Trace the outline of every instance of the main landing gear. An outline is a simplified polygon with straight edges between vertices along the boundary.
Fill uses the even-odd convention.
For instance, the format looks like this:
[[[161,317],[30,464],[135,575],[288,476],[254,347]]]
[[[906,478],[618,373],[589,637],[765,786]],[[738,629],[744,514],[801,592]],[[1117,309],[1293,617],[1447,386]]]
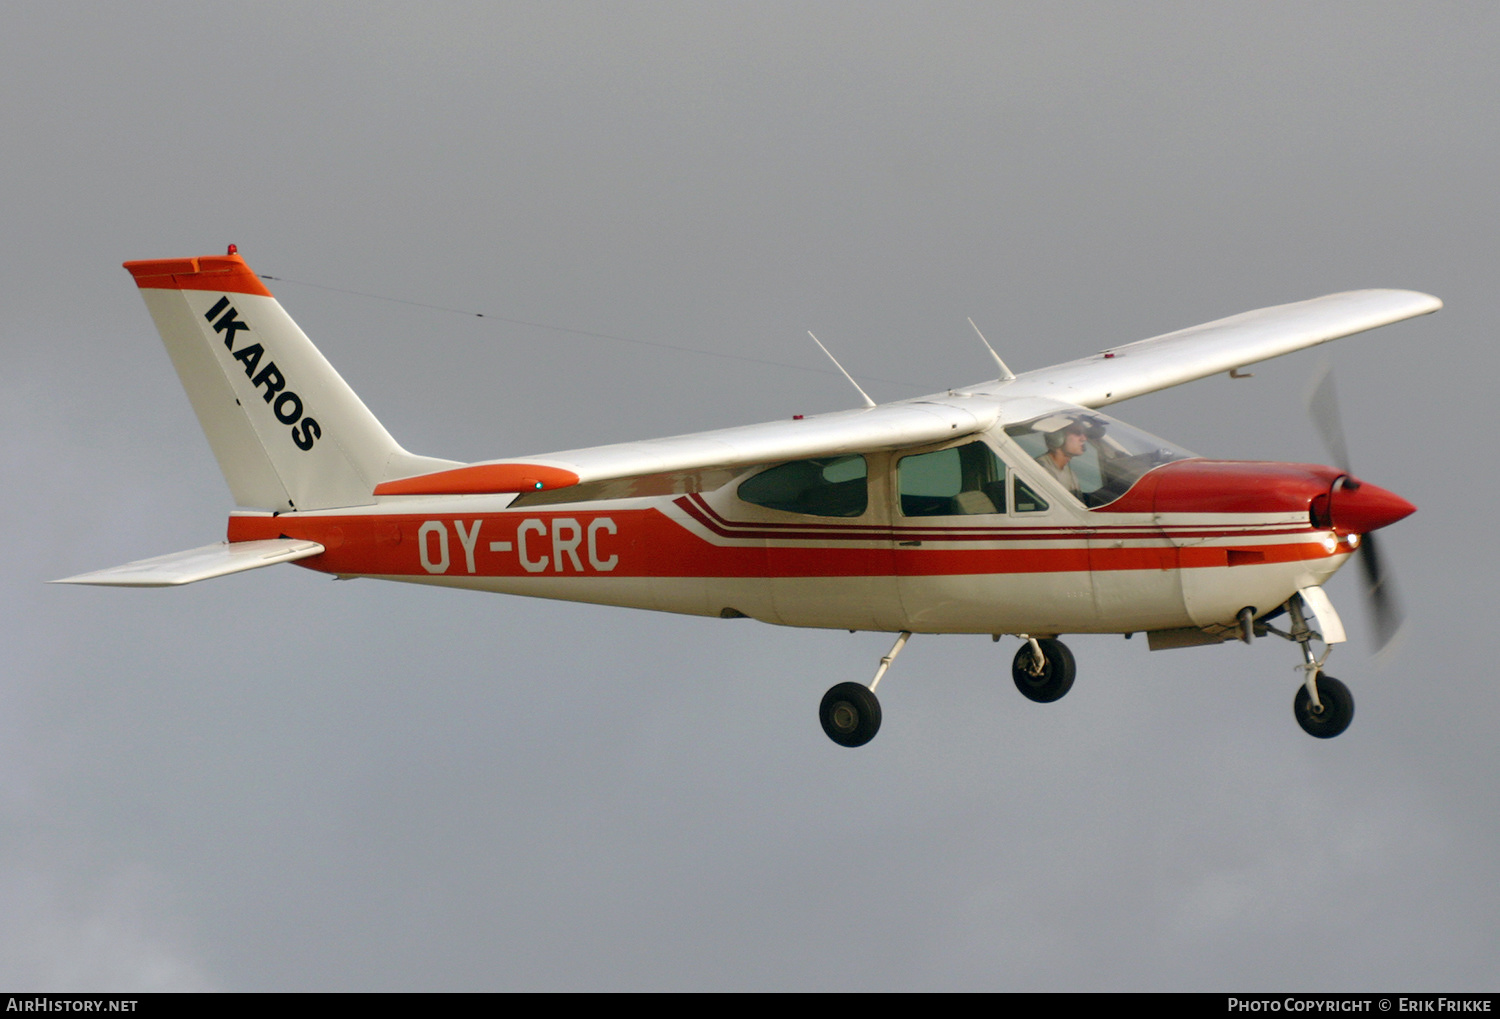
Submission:
[[[1026,643],[1019,649],[1012,663],[1012,678],[1018,690],[1030,700],[1041,703],[1048,703],[1058,700],[1070,690],[1076,674],[1076,663],[1071,651],[1061,642],[1053,638],[1025,637]]]
[[[873,690],[912,635],[910,631],[903,631],[898,637],[889,654],[882,659],[874,677],[868,687],[854,682],[839,683],[826,693],[820,706],[819,717],[825,734],[838,745],[851,748],[862,746],[874,738],[881,724],[881,708]]]
[[[883,658],[869,686],[851,682],[839,683],[826,693],[820,705],[819,718],[825,734],[838,745],[853,748],[869,743],[878,732],[881,722],[881,708],[874,692],[876,686],[911,636],[909,631],[900,634],[888,655]],[[1025,641],[1012,663],[1012,677],[1019,691],[1033,701],[1045,703],[1058,700],[1071,689],[1076,673],[1076,664],[1071,651],[1056,638],[1022,636]]]

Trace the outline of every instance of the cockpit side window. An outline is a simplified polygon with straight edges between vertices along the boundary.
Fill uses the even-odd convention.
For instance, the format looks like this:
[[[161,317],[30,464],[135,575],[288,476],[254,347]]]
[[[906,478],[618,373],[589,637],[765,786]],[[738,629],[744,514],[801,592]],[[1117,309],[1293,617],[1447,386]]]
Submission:
[[[898,463],[899,506],[902,515],[908,517],[969,515],[1004,513],[1006,505],[1006,469],[986,443],[977,441],[961,446],[902,457]]]
[[[1195,455],[1097,411],[1060,407],[1056,412],[1006,428],[1006,434],[1018,443],[1056,483],[1090,508],[1106,505],[1123,495],[1141,477],[1156,466]]]
[[[770,468],[741,482],[737,491],[739,498],[747,503],[786,512],[829,517],[857,517],[864,514],[868,506],[867,466],[863,456],[855,455],[795,461]]]

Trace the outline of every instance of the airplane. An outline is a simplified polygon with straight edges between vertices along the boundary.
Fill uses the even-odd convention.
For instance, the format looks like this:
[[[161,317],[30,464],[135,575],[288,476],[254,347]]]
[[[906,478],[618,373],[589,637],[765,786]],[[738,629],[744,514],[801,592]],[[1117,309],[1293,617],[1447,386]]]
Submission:
[[[400,447],[231,245],[226,255],[127,262],[237,504],[223,542],[55,581],[129,587],[178,585],[287,562],[343,578],[364,577],[776,624],[897,634],[870,683],[837,683],[819,704],[820,725],[836,745],[858,748],[876,736],[883,715],[874,690],[912,634],[983,634],[1020,640],[1010,671],[1017,689],[1033,702],[1056,702],[1073,686],[1077,663],[1060,634],[1144,634],[1151,651],[1277,636],[1300,646],[1303,678],[1294,695],[1294,717],[1315,738],[1337,737],[1354,717],[1348,687],[1322,670],[1346,631],[1322,585],[1360,548],[1381,640],[1400,622],[1371,533],[1414,512],[1412,503],[1353,476],[1339,440],[1333,466],[1206,459],[1100,412],[1100,407],[1288,353],[1439,310],[1439,298],[1406,290],[1355,290],[1244,313],[1017,375],[990,349],[1000,373],[991,381],[918,398],[717,431],[470,463],[415,455]]]

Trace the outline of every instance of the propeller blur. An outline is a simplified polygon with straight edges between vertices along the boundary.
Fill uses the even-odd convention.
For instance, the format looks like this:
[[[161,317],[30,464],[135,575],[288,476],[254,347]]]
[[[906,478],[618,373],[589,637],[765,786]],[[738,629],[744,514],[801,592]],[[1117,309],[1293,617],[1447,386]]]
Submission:
[[[1316,377],[1308,398],[1310,412],[1335,464],[1349,476],[1336,500],[1340,505],[1330,511],[1340,514],[1343,524],[1352,532],[1365,535],[1357,556],[1364,582],[1362,586],[1377,651],[1385,648],[1398,633],[1404,620],[1395,589],[1394,581],[1379,551],[1377,537],[1369,532],[1395,521],[1414,511],[1410,503],[1382,490],[1366,491],[1373,486],[1362,486],[1354,479],[1331,367],[1325,367]]]

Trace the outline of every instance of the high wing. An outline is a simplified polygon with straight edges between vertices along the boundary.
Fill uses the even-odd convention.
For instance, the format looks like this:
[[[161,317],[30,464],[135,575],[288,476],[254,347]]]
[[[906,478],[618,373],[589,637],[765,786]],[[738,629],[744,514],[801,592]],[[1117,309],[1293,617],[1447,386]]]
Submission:
[[[481,463],[381,484],[375,488],[376,495],[439,495],[535,491],[627,477],[744,466],[806,458],[894,449],[968,435],[987,429],[999,419],[1000,404],[995,400],[933,397],[866,408],[680,436],[594,447],[510,460]]]
[[[1023,374],[1007,383],[973,387],[965,392],[987,392],[1011,398],[1042,397],[1088,407],[1099,407],[1231,370],[1389,324],[1435,312],[1443,306],[1440,299],[1424,293],[1403,290],[1373,289],[1332,294],[1309,300],[1256,310],[1099,352],[1091,356]]]
[[[1085,358],[982,385],[874,407],[702,433],[480,463],[382,483],[375,495],[439,495],[520,492],[556,489],[591,482],[901,448],[962,437],[988,429],[1003,417],[1019,420],[1054,402],[1099,407],[1438,310],[1443,302],[1427,294],[1400,290],[1361,290],[1253,311],[1104,351]]]

